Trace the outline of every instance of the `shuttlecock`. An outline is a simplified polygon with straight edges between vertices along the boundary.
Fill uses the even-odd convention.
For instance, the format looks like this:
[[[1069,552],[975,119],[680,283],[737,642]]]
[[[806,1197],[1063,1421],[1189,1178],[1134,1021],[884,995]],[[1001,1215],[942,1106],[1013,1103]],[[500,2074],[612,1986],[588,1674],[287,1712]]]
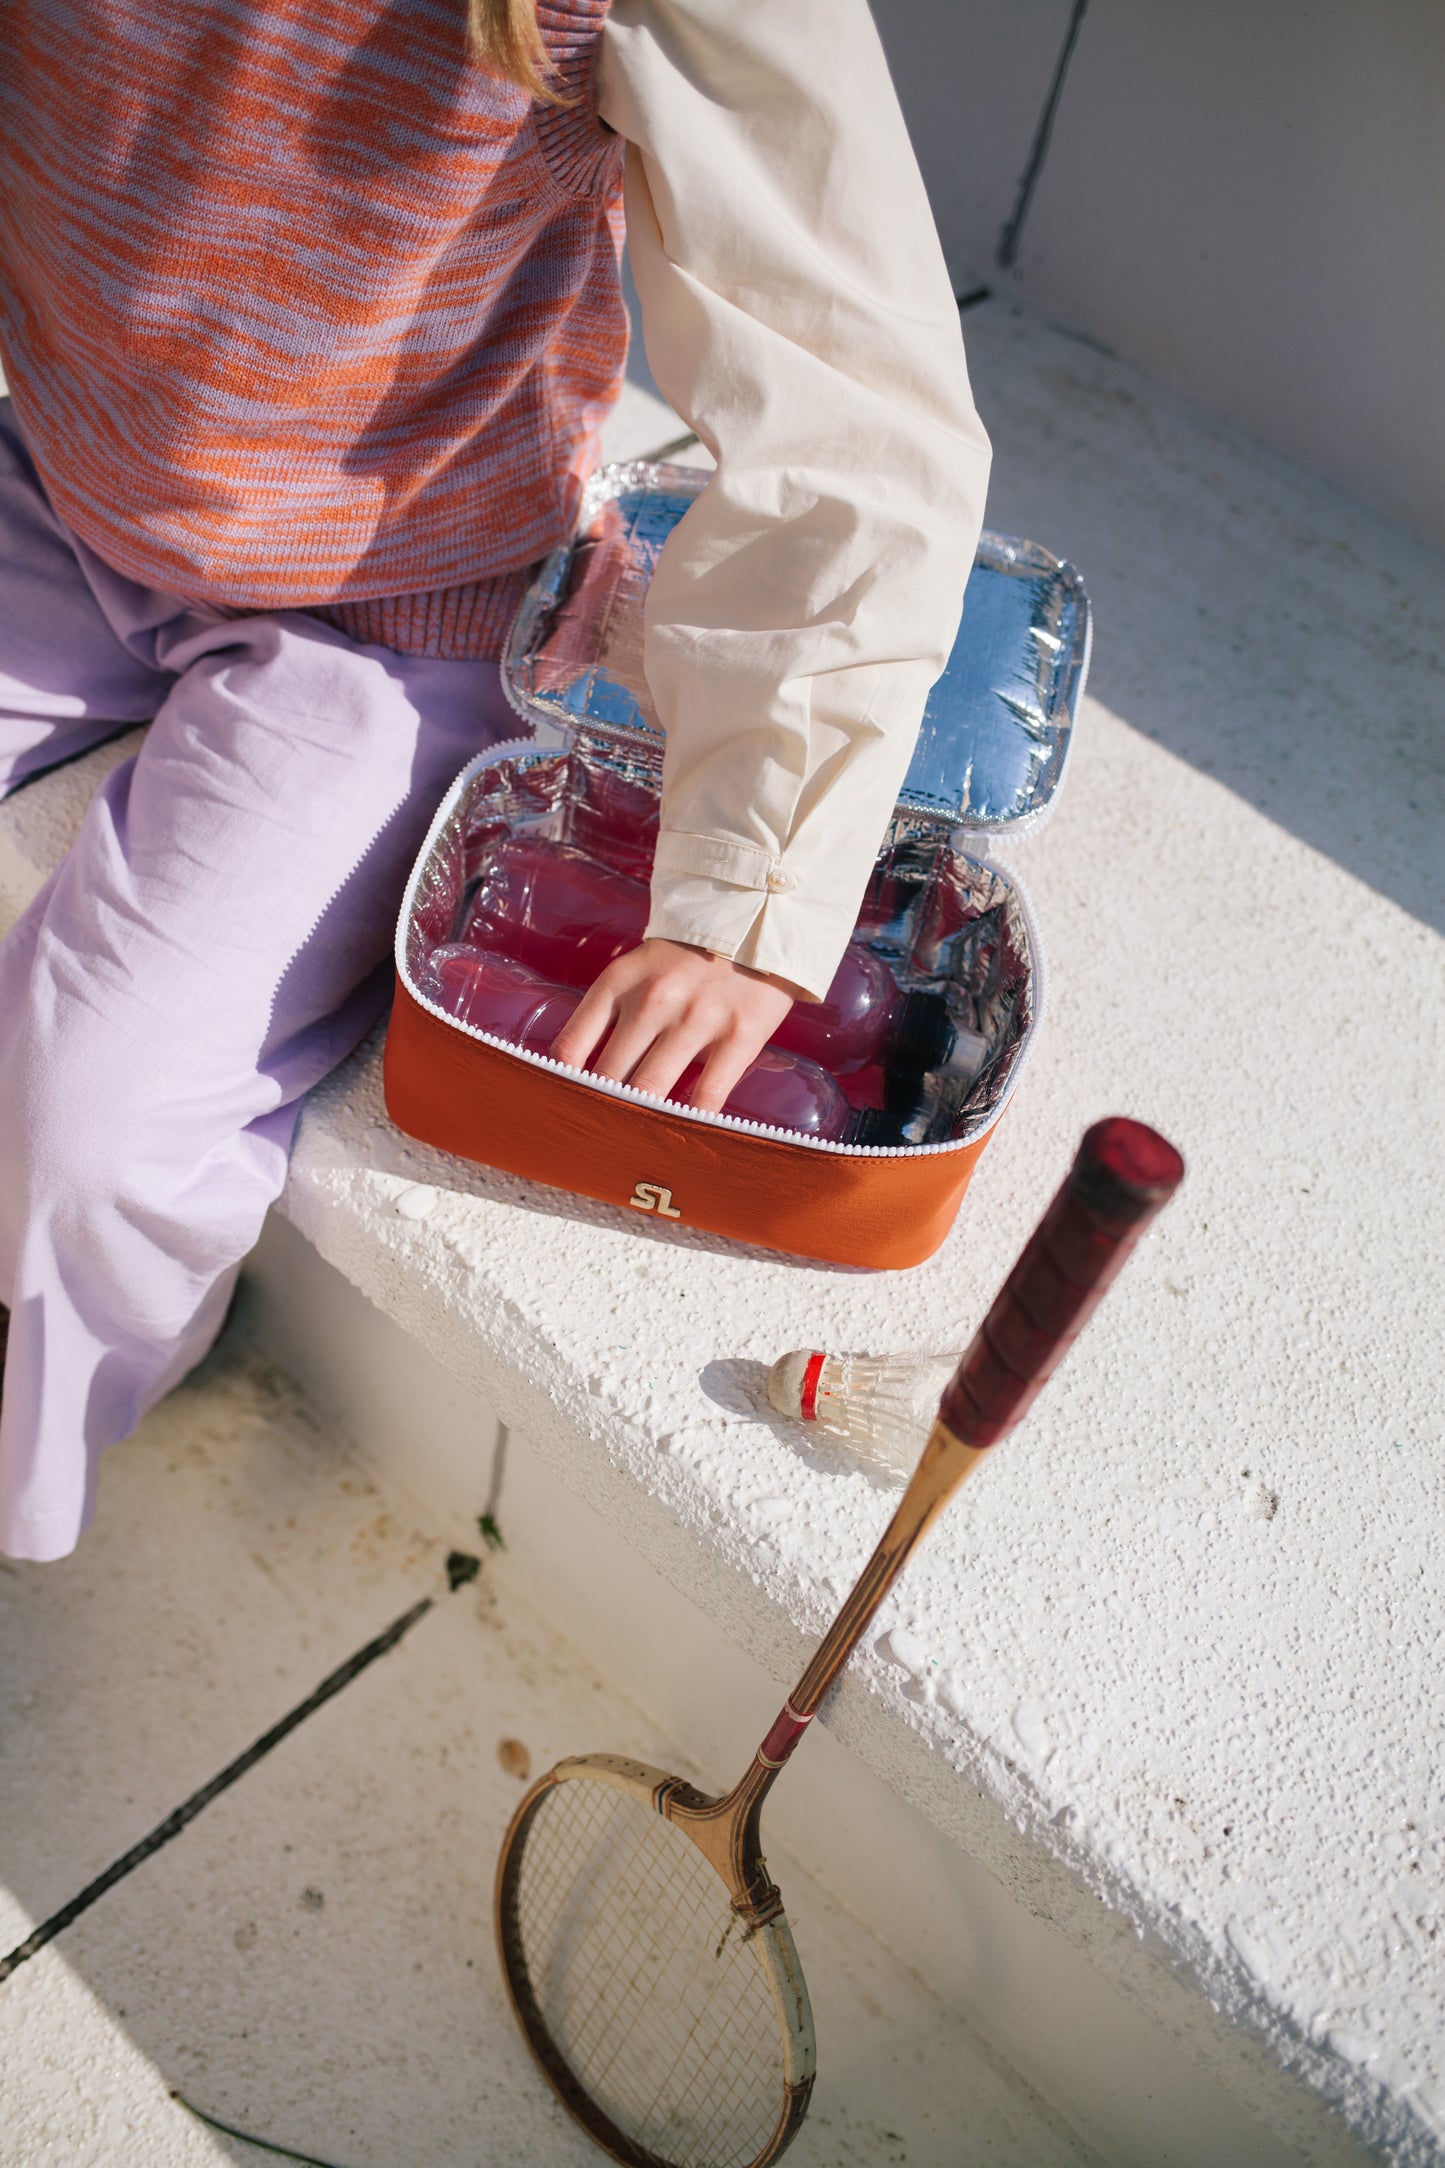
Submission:
[[[897,1475],[910,1476],[937,1414],[940,1398],[959,1360],[950,1354],[868,1356],[828,1355],[822,1351],[797,1350],[780,1357],[769,1372],[768,1397],[776,1412],[850,1444],[862,1455]]]

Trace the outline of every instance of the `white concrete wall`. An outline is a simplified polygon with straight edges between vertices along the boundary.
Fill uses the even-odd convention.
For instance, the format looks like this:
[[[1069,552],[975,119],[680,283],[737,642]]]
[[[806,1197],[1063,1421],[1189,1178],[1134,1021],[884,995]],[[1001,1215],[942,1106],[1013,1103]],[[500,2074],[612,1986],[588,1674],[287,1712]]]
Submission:
[[[955,275],[1022,291],[1056,317],[1438,540],[1445,535],[1445,5],[1428,0],[1223,0],[1193,7],[1152,0],[1090,0],[1015,272],[1001,277],[993,262],[1070,14],[1070,0],[873,0]]]

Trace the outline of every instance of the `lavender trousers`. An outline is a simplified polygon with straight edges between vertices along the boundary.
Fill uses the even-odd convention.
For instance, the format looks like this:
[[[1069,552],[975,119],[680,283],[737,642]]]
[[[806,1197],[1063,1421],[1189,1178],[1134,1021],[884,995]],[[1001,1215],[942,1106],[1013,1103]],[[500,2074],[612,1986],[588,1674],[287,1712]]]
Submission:
[[[513,732],[495,664],[410,657],[363,645],[298,612],[226,619],[116,576],[65,530],[52,513],[7,406],[0,400],[0,792],[139,721],[151,722],[140,751],[101,784],[66,860],[0,947],[0,1299],[12,1312],[0,1414],[0,1550],[42,1560],[70,1552],[91,1515],[98,1461],[205,1352],[221,1325],[239,1265],[282,1186],[300,1099],[364,1037],[389,999],[391,934],[408,870],[443,791],[475,750]]]

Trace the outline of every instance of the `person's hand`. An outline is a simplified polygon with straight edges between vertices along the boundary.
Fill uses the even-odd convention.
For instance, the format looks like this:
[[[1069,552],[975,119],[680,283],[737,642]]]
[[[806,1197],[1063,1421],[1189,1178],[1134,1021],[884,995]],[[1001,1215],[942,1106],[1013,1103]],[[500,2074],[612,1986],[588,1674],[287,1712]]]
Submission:
[[[607,967],[587,993],[550,1049],[552,1058],[576,1069],[589,1064],[592,1073],[665,1097],[689,1065],[700,1059],[704,1066],[688,1097],[697,1108],[719,1112],[739,1079],[783,1021],[795,996],[786,984],[700,950],[662,939],[649,939]]]

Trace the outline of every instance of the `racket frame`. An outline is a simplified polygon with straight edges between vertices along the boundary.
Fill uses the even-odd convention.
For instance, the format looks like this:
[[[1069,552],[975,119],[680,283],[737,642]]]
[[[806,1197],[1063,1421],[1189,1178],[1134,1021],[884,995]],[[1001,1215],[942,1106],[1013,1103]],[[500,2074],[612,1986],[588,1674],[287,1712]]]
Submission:
[[[743,1796],[754,1770],[724,1799],[712,1799],[663,1770],[619,1756],[598,1754],[567,1758],[537,1780],[519,1803],[501,1847],[494,1890],[495,1927],[509,1999],[534,2059],[564,2107],[601,2149],[627,2168],[673,2168],[669,2162],[636,2144],[613,2123],[576,2077],[552,2037],[531,1989],[519,1927],[517,1899],[528,1832],[549,1793],[568,1781],[587,1780],[624,1793],[671,1822],[697,1847],[724,1885],[743,1934],[753,1942],[776,2008],[783,2065],[782,2095],[776,2127],[748,2168],[770,2168],[790,2143],[807,2112],[816,2073],[816,2046],[811,2008],[799,1957],[777,1888],[770,1880],[757,1841],[761,1793],[755,1803]]]

